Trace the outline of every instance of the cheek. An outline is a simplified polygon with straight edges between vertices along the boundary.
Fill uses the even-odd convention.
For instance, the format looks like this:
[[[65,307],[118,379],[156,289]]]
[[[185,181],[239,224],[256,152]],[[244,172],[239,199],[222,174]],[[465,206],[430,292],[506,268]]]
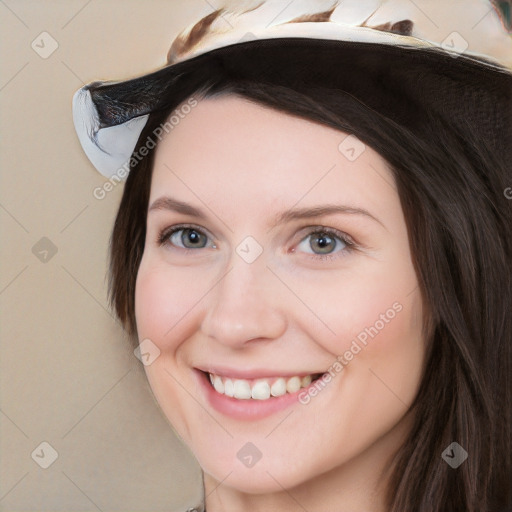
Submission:
[[[394,287],[388,288],[384,286],[373,290],[371,298],[351,302],[350,310],[336,326],[341,335],[337,339],[337,348],[336,353],[341,364],[337,371],[342,373],[342,379],[333,379],[338,382],[345,407],[350,408],[350,414],[346,409],[340,417],[340,422],[346,422],[347,431],[358,432],[362,439],[370,439],[392,428],[413,402],[420,383],[424,357],[424,343],[422,329],[422,304],[418,288],[412,294],[410,286],[399,292]]]
[[[173,348],[173,340],[184,339],[185,333],[181,332],[187,323],[183,321],[200,299],[202,294],[197,275],[190,269],[182,269],[172,272],[164,266],[157,264],[151,266],[143,260],[137,276],[135,296],[135,315],[140,339],[150,338],[163,351],[168,351]]]
[[[302,280],[302,299],[311,305],[311,309],[328,329],[323,328],[321,332],[311,333],[312,338],[321,343],[328,352],[335,355],[341,355],[348,351],[347,360],[357,354],[371,350],[389,350],[413,336],[419,335],[421,330],[421,302],[418,298],[417,281],[413,271],[404,270],[397,276],[392,273],[384,273],[376,268],[374,272],[354,273],[340,277],[325,276],[310,284]],[[304,323],[304,330],[311,330],[311,321],[308,328]]]
[[[190,402],[178,376],[179,360],[179,349],[181,342],[191,336],[189,316],[204,293],[189,269],[170,272],[168,268],[147,255],[142,261],[137,275],[135,295],[135,312],[139,341],[148,339],[158,347],[160,353],[151,364],[144,366],[144,370],[153,393],[165,415],[179,433],[181,437],[188,440],[190,437],[188,424],[185,418],[194,417],[194,410],[189,410]],[[187,388],[193,391],[192,385],[188,383]]]
[[[422,332],[422,305],[419,289],[414,290],[415,281],[404,280],[398,283],[383,276],[380,281],[373,281],[373,285],[363,289],[369,293],[356,292],[360,287],[347,285],[343,291],[332,291],[337,303],[329,305],[327,300],[323,309],[325,320],[337,335],[317,339],[333,356],[328,387],[335,390],[336,397],[330,410],[332,422],[332,448],[338,455],[330,455],[332,464],[336,464],[340,453],[348,459],[393,428],[398,423],[414,400],[420,383],[424,357],[424,346]],[[338,437],[339,432],[347,434],[346,438]],[[317,398],[311,397],[312,404]],[[353,442],[347,444],[347,438]]]
[[[354,410],[354,417],[366,411],[369,417],[374,417],[375,411],[379,411],[379,417],[387,417],[390,422],[397,418],[389,411],[394,410],[397,415],[403,413],[404,404],[411,404],[420,382],[425,348],[422,329],[422,302],[415,272],[410,261],[399,255],[389,259],[386,265],[376,264],[366,265],[364,271],[347,273],[341,278],[326,277],[316,282],[316,289],[323,289],[323,294],[309,295],[309,300],[324,321],[334,333],[324,330],[325,335],[313,337],[332,357],[331,369],[334,381],[339,381],[335,376],[343,373],[343,387],[347,392],[346,403],[356,396],[360,398],[358,410]],[[354,424],[355,432],[363,426]],[[304,292],[309,288],[304,285]]]

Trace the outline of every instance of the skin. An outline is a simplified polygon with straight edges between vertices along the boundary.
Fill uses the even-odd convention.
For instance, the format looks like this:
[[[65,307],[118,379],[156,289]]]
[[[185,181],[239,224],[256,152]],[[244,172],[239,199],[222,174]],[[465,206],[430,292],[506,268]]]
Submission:
[[[392,175],[380,155],[368,147],[352,162],[338,148],[347,133],[282,113],[233,95],[204,99],[158,144],[149,203],[167,195],[206,211],[207,220],[162,208],[148,211],[145,248],[136,282],[136,319],[140,341],[149,338],[161,353],[145,370],[155,396],[169,422],[194,454],[203,469],[208,512],[249,510],[314,511],[384,511],[385,471],[411,425],[407,411],[419,388],[425,348],[422,332],[423,305],[412,261],[404,217]],[[257,421],[242,421],[222,414],[209,406],[192,370],[208,362],[242,369],[264,368],[300,374],[324,372],[349,349],[356,336],[375,323],[394,303],[402,309],[350,360],[308,404],[296,404]],[[321,206],[329,203],[365,209],[377,220],[361,214],[339,213],[273,224],[276,215],[288,209]],[[329,259],[314,259],[322,250],[314,243],[317,226],[336,229],[351,236],[356,245],[352,250],[331,239]],[[206,235],[206,248],[183,249],[190,240],[182,230],[163,246],[157,242],[161,230],[183,223],[191,224]],[[250,265],[236,253],[236,247],[249,235],[263,247],[263,253]],[[237,457],[237,452],[249,441],[263,454],[257,464],[248,469]]]

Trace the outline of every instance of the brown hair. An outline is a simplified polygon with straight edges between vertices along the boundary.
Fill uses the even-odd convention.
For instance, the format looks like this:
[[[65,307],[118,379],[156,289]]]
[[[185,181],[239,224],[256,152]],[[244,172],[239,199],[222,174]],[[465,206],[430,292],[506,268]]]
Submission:
[[[409,99],[409,108],[417,109],[412,117],[406,109],[395,116],[381,114],[387,104],[378,109],[369,88],[366,102],[351,91],[319,86],[312,87],[284,72],[275,81],[250,79],[217,68],[202,85],[196,84],[169,99],[162,108],[152,113],[139,139],[136,152],[179,104],[189,96],[199,99],[220,94],[235,94],[271,108],[353,134],[377,151],[388,163],[396,182],[407,226],[413,262],[429,317],[425,327],[427,350],[422,383],[411,410],[414,415],[414,426],[393,461],[387,504],[390,512],[507,512],[511,504],[511,391],[512,368],[511,356],[512,308],[511,247],[512,203],[504,198],[504,191],[510,184],[510,151],[499,151],[485,138],[491,129],[496,138],[510,140],[510,109],[499,113],[494,105],[486,105],[481,112],[463,111],[464,101],[462,97],[458,123],[464,130],[455,130],[452,122]],[[111,237],[110,292],[111,304],[136,343],[136,321],[134,311],[135,280],[144,249],[147,212],[154,152],[131,168]],[[451,468],[440,456],[453,441],[459,443],[470,455],[457,469]],[[510,77],[503,75],[500,79],[512,90]],[[384,92],[385,85],[379,81],[374,91]],[[485,112],[491,112],[495,119],[485,120]],[[512,98],[500,96],[504,106]]]

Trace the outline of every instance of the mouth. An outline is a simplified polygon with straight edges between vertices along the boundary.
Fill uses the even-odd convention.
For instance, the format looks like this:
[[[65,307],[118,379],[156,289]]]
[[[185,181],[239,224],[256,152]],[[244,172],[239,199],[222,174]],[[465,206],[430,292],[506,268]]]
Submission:
[[[245,371],[222,369],[205,369],[194,368],[194,372],[203,395],[206,407],[211,408],[218,413],[236,420],[247,421],[258,421],[275,414],[299,403],[301,395],[312,392],[312,388],[318,385],[317,381],[326,373],[303,373],[272,376],[269,370],[255,371]],[[320,405],[323,400],[315,402]],[[327,400],[328,395],[323,394]]]
[[[306,388],[323,375],[322,373],[318,373],[303,375],[297,375],[289,377],[280,377],[248,379],[232,378],[207,372],[202,372],[207,376],[211,386],[218,394],[239,400],[258,400],[262,401],[271,400],[285,395],[296,394],[301,388]]]

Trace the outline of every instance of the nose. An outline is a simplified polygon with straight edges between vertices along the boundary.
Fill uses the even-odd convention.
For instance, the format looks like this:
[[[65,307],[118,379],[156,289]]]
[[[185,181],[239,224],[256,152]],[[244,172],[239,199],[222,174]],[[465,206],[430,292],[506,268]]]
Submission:
[[[260,339],[270,340],[280,338],[286,330],[287,323],[285,312],[279,300],[279,281],[267,267],[263,257],[250,264],[242,260],[238,255],[234,254],[226,273],[207,296],[206,311],[201,327],[202,332],[208,337],[233,348],[242,348],[248,341]]]

